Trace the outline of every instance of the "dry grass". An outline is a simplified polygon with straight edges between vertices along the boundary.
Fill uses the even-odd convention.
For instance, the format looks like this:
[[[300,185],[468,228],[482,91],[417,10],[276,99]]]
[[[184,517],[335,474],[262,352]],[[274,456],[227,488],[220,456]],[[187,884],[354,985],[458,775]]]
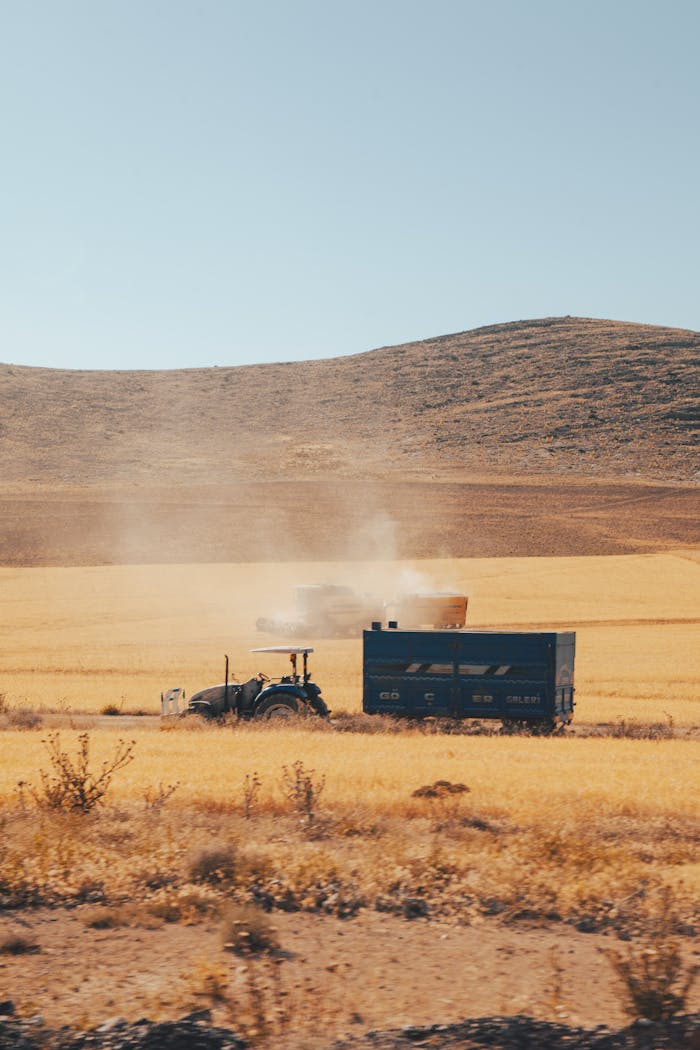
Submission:
[[[425,735],[419,731],[391,734],[318,733],[303,726],[284,728],[250,725],[239,729],[213,728],[189,733],[186,722],[168,732],[146,731],[137,734],[134,762],[117,776],[109,801],[142,804],[147,790],[166,777],[178,778],[177,807],[194,804],[243,811],[244,777],[255,768],[262,782],[257,810],[287,807],[282,769],[296,761],[326,777],[322,806],[351,805],[364,799],[376,812],[387,814],[416,788],[441,779],[467,783],[471,789],[470,800],[488,805],[491,811],[519,822],[562,805],[571,817],[584,819],[594,811],[601,815],[621,809],[629,816],[663,815],[690,816],[697,813],[697,795],[689,789],[696,766],[697,746],[690,740],[653,741],[604,738],[577,739],[564,737],[556,739]],[[36,781],[38,771],[48,763],[40,734],[8,731],[1,736],[0,799],[12,801],[17,780]],[[96,765],[112,756],[119,726],[92,731],[89,745]],[[77,746],[78,733],[62,733],[66,749]]]
[[[688,929],[699,924],[700,874],[696,861],[700,841],[699,800],[689,788],[695,778],[697,745],[688,740],[568,739],[317,733],[302,728],[250,729],[242,731],[144,733],[138,735],[135,761],[115,777],[106,810],[92,814],[53,814],[15,803],[14,784],[35,777],[46,757],[38,734],[6,733],[0,783],[4,829],[0,860],[0,898],[5,904],[81,901],[115,904],[136,899],[165,921],[195,921],[231,901],[349,916],[366,907],[404,915],[451,916],[470,922],[483,915],[499,915],[505,920],[570,921],[586,929],[634,929],[642,927],[656,887],[672,886]],[[321,797],[316,797],[313,822],[290,792],[288,772],[296,767],[325,780]],[[142,804],[150,783],[175,774],[181,782],[178,801],[155,812]],[[112,752],[116,734],[106,729],[93,733],[90,752],[97,764]],[[469,786],[469,792],[415,798],[415,790],[438,781]],[[246,813],[245,778],[254,768],[261,786],[254,811]]]

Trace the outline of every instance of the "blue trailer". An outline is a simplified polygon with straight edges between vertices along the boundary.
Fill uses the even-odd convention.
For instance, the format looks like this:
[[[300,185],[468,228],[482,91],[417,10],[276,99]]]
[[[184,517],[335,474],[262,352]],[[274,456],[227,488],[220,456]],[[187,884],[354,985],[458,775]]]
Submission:
[[[363,709],[366,713],[418,718],[432,717],[498,719],[507,727],[526,726],[536,731],[551,731],[569,724],[573,718],[575,632],[534,632],[462,630],[458,631],[383,629],[380,624],[373,624],[372,630],[363,631]]]

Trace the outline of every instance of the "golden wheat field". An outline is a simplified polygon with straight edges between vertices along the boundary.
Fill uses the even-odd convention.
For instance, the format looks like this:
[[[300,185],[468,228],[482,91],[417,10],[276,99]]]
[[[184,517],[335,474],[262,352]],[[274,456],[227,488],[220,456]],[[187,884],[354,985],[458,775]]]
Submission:
[[[621,717],[654,720],[671,716],[677,725],[700,724],[700,559],[693,551],[616,557],[446,560],[408,562],[121,566],[86,568],[0,569],[0,628],[4,639],[0,661],[0,690],[9,704],[73,712],[98,712],[109,703],[127,711],[158,712],[161,689],[182,685],[188,693],[223,680],[225,652],[230,656],[233,675],[243,680],[261,669],[272,675],[282,673],[282,658],[251,654],[249,649],[285,641],[255,630],[257,616],[285,612],[297,583],[340,582],[385,598],[410,589],[455,590],[469,594],[468,626],[494,628],[574,628],[577,633],[577,721],[608,722]],[[301,639],[315,647],[312,670],[333,710],[359,711],[361,706],[361,643],[356,639]]]

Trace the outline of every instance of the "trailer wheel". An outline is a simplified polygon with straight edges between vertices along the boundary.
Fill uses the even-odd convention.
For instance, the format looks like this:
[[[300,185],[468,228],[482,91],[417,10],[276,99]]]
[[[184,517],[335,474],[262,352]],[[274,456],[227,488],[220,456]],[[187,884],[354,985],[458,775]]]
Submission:
[[[263,720],[280,719],[287,720],[299,714],[300,711],[298,701],[292,696],[282,693],[278,694],[273,694],[265,698],[256,709],[254,716],[255,720]]]

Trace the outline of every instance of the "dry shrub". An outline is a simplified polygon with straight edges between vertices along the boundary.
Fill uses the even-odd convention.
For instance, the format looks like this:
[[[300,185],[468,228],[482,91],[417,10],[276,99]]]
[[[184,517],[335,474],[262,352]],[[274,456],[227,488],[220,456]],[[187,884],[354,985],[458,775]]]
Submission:
[[[443,799],[458,795],[462,795],[469,792],[470,788],[466,785],[462,783],[454,783],[447,780],[437,780],[432,784],[423,786],[414,790],[411,796],[415,798],[434,799]]]
[[[281,974],[281,958],[266,956],[260,959],[248,958],[239,970],[239,985],[234,991],[231,1003],[232,1017],[245,1040],[252,1045],[269,1046],[275,1037],[282,1037],[289,1032],[291,1025],[296,1027],[298,1014],[304,1009],[317,1012],[318,1000],[304,1002],[301,1011],[295,1010],[290,1006],[289,992],[284,989]]]
[[[260,884],[272,878],[276,870],[275,859],[265,850],[257,849],[253,846],[249,846],[238,854],[237,860],[236,881],[239,886],[247,888]]]
[[[611,728],[610,736],[617,739],[662,740],[667,740],[675,738],[676,734],[673,717],[666,714],[666,722],[641,722],[635,719],[619,719]]]
[[[201,882],[216,885],[233,882],[237,868],[237,851],[233,845],[222,845],[222,846],[203,849],[191,857],[188,868],[190,879],[194,882]]]
[[[686,964],[677,934],[682,922],[668,887],[660,891],[660,910],[647,932],[623,951],[610,950],[606,953],[616,975],[624,1009],[632,1018],[645,1018],[652,1021],[668,1020],[686,1010],[688,996],[700,970],[700,964]]]
[[[134,924],[134,909],[127,906],[102,906],[87,909],[81,913],[81,920],[87,928],[102,930],[129,926]]]
[[[13,955],[35,954],[41,951],[40,946],[36,940],[29,935],[19,934],[10,934],[0,938],[0,954]]]
[[[19,707],[17,708],[7,708],[2,719],[2,728],[7,728],[21,730],[33,730],[41,727],[43,723],[43,716],[30,707]]]
[[[178,888],[167,888],[158,892],[143,905],[148,914],[167,923],[177,923],[194,924],[209,916],[216,914],[220,907],[220,900],[214,892],[204,887],[190,886],[186,885]]]
[[[394,734],[404,732],[411,726],[407,721],[385,715],[370,715],[363,713],[353,713],[345,711],[333,712],[331,723],[332,728],[339,732],[366,734]]]
[[[280,945],[277,930],[268,917],[262,910],[254,906],[241,904],[230,906],[223,916],[222,931],[223,946],[226,950],[239,955],[253,955],[279,951]]]
[[[89,768],[89,734],[85,732],[79,735],[77,755],[73,757],[61,748],[60,733],[50,733],[44,742],[53,772],[40,770],[41,788],[35,788],[20,782],[20,788],[26,788],[37,805],[51,809],[88,812],[102,802],[115,773],[133,760],[135,743],[119,740],[112,758],[104,761],[98,772],[92,772]]]
[[[149,855],[144,858],[148,863],[143,867],[133,871],[133,885],[136,892],[164,890],[176,886],[180,881],[179,876],[175,868],[163,863],[160,857],[153,858]]]
[[[529,862],[543,870],[552,866],[562,871],[594,873],[599,870],[616,866],[616,862],[625,860],[625,849],[613,840],[607,841],[595,835],[587,834],[585,829],[579,829],[565,824],[559,827],[555,826],[530,837],[525,846],[525,856]]]
[[[466,784],[459,782],[455,783],[441,778],[431,784],[423,785],[412,792],[411,797],[420,800],[425,800],[428,804],[433,821],[432,828],[434,832],[458,832],[460,828],[464,826],[465,817],[463,811],[463,803],[470,789]]]
[[[159,928],[162,924],[162,920],[149,913],[141,903],[127,903],[114,905],[101,905],[82,909],[80,915],[81,921],[89,928],[99,930],[138,926],[150,929]]]

